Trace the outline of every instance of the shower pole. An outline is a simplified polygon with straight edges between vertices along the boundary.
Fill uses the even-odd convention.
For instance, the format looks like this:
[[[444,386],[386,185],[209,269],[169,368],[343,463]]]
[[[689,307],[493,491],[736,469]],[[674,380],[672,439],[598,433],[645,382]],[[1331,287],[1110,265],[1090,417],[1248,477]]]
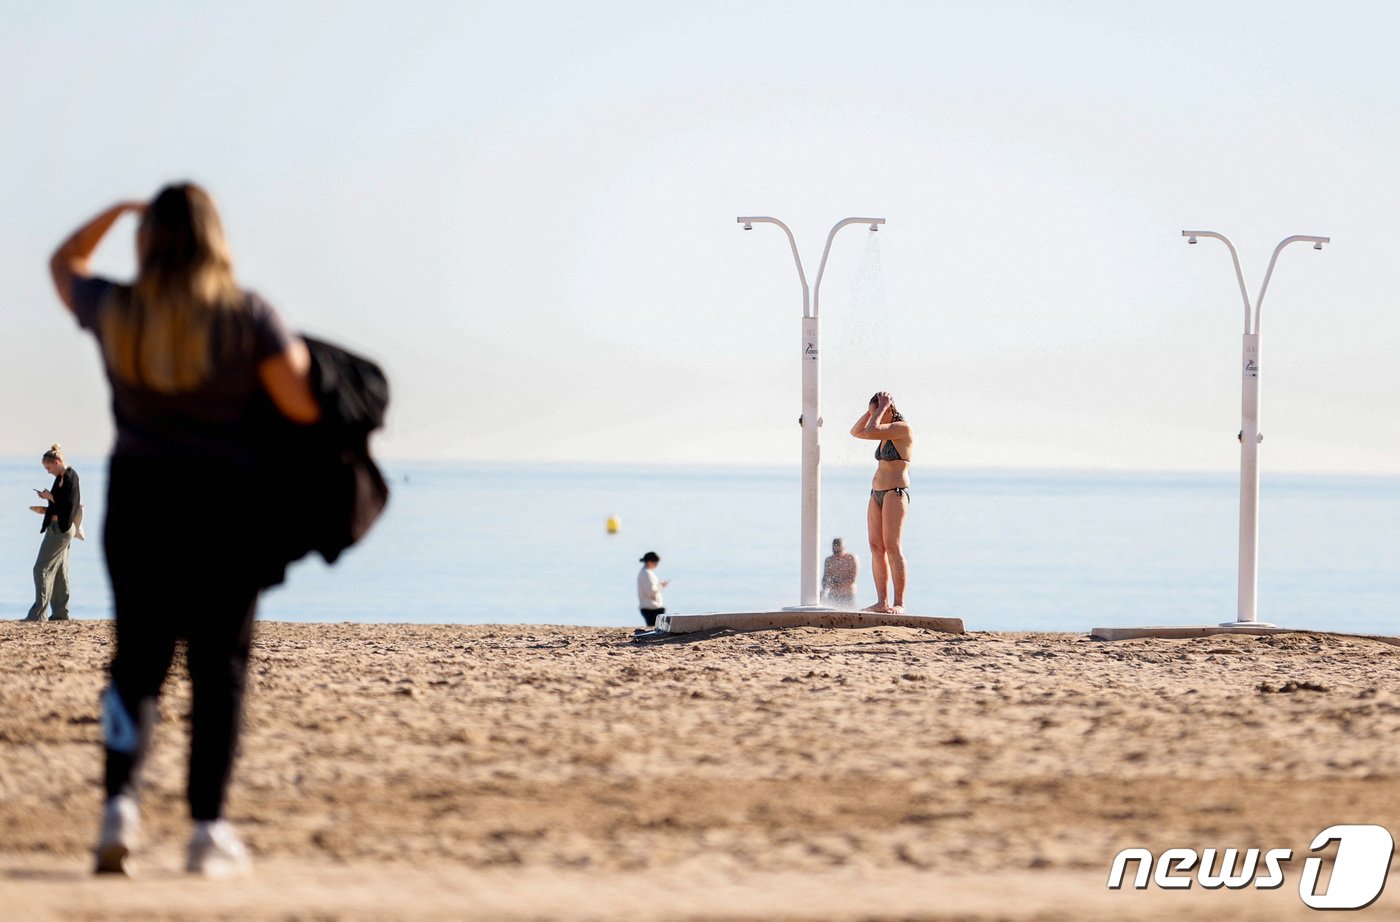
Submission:
[[[1224,235],[1209,231],[1181,231],[1189,244],[1196,244],[1199,237],[1216,238],[1226,244],[1232,258],[1244,307],[1244,326],[1242,368],[1242,399],[1239,555],[1237,593],[1237,619],[1233,622],[1223,622],[1220,626],[1272,626],[1257,621],[1259,469],[1259,446],[1263,439],[1259,429],[1260,407],[1260,314],[1263,299],[1279,254],[1287,245],[1297,242],[1310,242],[1318,251],[1331,237],[1296,235],[1285,238],[1275,248],[1255,302],[1251,306],[1235,246]]]
[[[868,224],[872,232],[886,221],[882,218],[846,218],[834,225],[828,235],[815,282],[810,291],[794,235],[785,223],[773,217],[753,216],[735,219],[748,231],[754,223],[767,223],[779,226],[788,238],[803,292],[801,340],[802,386],[802,412],[799,422],[802,428],[801,523],[801,582],[799,607],[818,607],[820,603],[820,447],[819,432],[822,422],[820,414],[820,377],[819,290],[833,240],[838,230],[850,224]]]

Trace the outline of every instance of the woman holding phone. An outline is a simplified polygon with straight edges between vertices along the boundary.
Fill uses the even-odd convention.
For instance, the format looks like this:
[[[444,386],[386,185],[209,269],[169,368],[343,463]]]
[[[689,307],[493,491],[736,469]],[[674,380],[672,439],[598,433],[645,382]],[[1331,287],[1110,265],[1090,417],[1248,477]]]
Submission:
[[[76,531],[75,518],[82,502],[78,474],[64,462],[60,444],[55,443],[42,455],[41,464],[55,480],[48,490],[35,489],[36,496],[47,501],[47,505],[29,507],[43,516],[41,531],[43,537],[33,571],[35,586],[35,601],[24,620],[33,622],[70,620],[69,611],[70,596],[68,559],[71,541]],[[45,615],[51,605],[52,615]]]

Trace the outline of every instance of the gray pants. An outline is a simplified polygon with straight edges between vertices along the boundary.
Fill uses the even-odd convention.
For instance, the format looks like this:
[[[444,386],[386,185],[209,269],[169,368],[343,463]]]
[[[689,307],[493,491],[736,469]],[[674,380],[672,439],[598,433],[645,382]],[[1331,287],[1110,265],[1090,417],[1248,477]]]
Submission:
[[[24,621],[46,621],[46,611],[52,602],[52,620],[68,620],[69,592],[69,549],[75,529],[71,527],[66,531],[60,530],[56,519],[45,528],[39,552],[33,570],[35,585],[35,601]]]

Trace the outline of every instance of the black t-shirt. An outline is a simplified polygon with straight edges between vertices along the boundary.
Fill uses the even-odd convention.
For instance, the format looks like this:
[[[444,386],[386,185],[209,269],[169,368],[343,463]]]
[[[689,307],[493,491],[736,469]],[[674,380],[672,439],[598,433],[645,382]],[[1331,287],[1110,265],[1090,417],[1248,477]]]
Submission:
[[[223,349],[218,325],[213,329],[211,347],[214,365],[210,378],[196,388],[168,395],[119,378],[107,367],[116,432],[113,456],[149,459],[215,461],[240,465],[256,464],[259,460],[258,439],[251,410],[261,387],[257,366],[266,359],[284,352],[293,341],[274,308],[255,293],[246,292],[243,330],[251,335],[240,337],[245,346],[232,350]],[[129,288],[106,279],[79,277],[72,282],[72,299],[78,323],[102,342],[102,313],[114,306],[115,298],[128,296]]]

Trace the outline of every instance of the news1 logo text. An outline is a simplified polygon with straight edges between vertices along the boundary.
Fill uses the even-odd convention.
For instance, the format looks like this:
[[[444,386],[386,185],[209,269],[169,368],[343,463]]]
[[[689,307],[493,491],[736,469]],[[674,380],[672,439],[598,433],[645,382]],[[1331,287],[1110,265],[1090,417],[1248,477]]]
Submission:
[[[1151,885],[1168,890],[1188,890],[1197,884],[1204,889],[1278,889],[1286,883],[1284,865],[1293,859],[1291,848],[1260,849],[1168,848],[1155,857],[1148,848],[1125,848],[1115,856],[1109,873],[1108,888],[1119,891],[1129,880],[1134,889],[1146,889]],[[1322,881],[1324,857],[1307,857],[1298,884],[1299,897],[1306,906],[1319,910],[1360,910],[1374,903],[1384,889],[1394,849],[1394,840],[1386,828],[1376,825],[1333,825],[1319,832],[1309,847],[1314,853],[1328,849],[1334,841],[1338,844],[1329,879]]]

